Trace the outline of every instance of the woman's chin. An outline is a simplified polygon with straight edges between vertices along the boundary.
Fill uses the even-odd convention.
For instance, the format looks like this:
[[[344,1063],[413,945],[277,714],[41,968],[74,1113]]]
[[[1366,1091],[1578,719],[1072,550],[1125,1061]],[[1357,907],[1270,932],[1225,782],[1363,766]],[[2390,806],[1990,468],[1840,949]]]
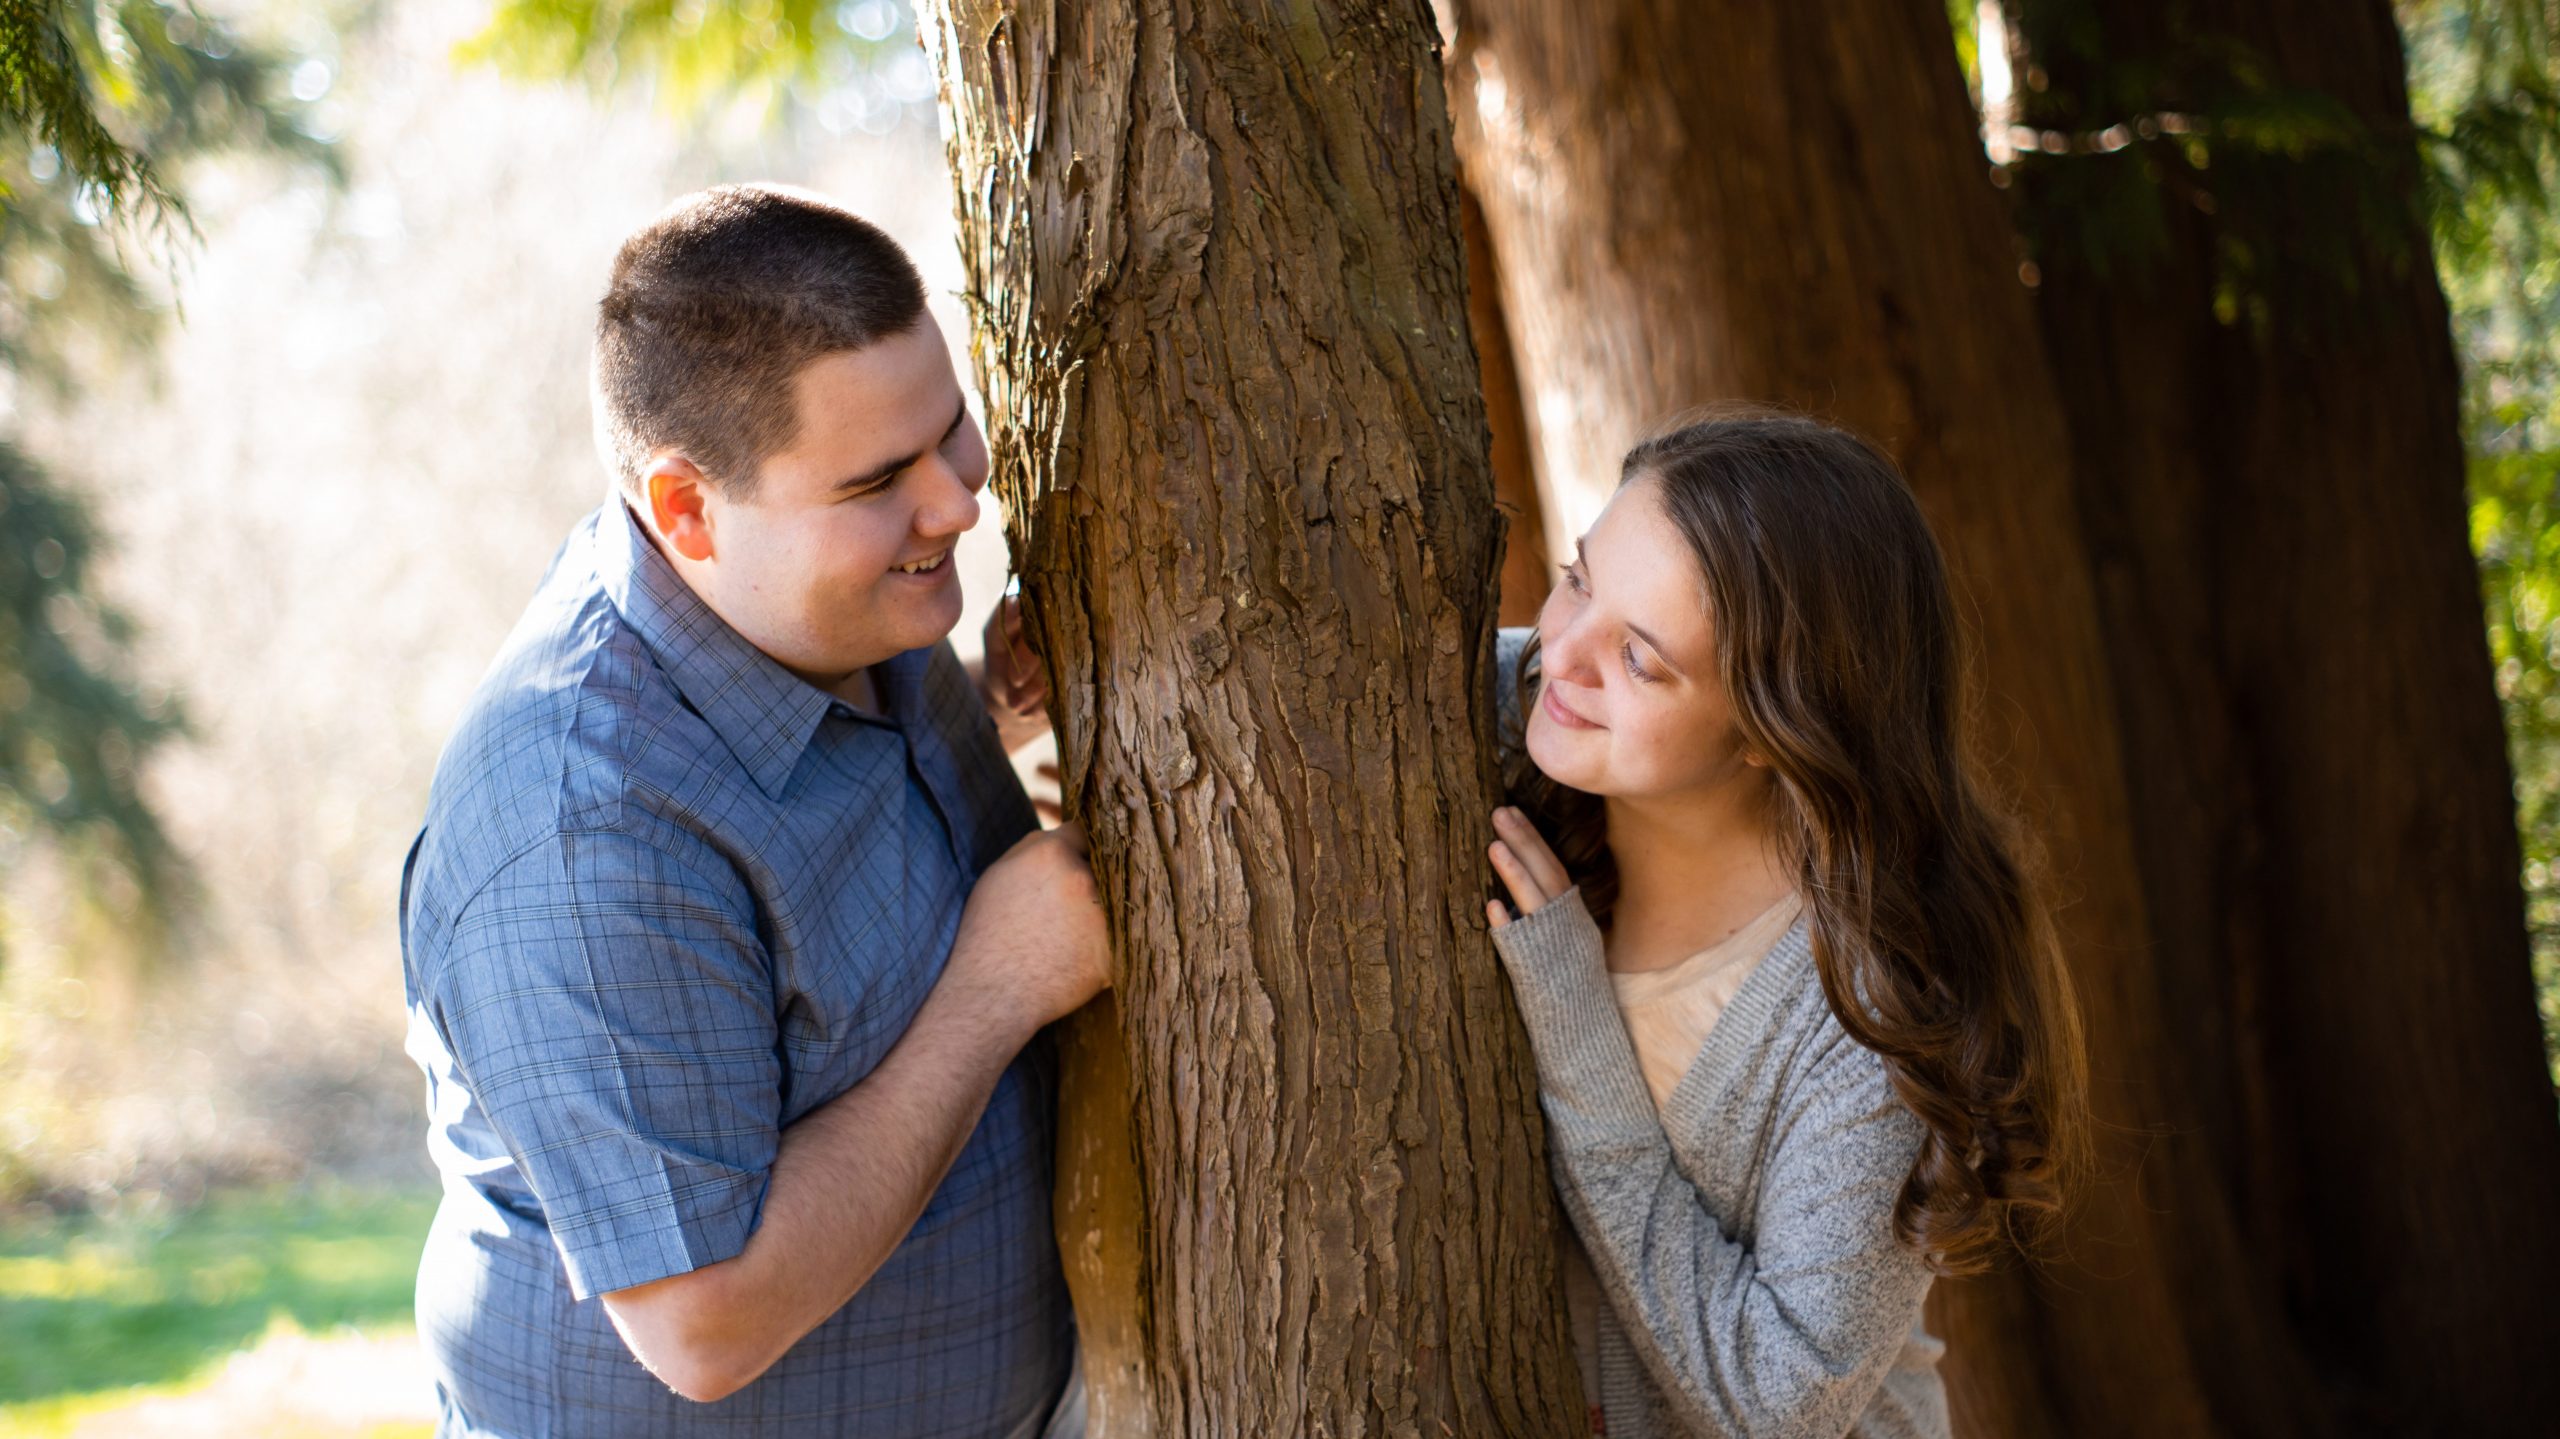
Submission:
[[[1570,789],[1597,793],[1595,786],[1600,779],[1599,767],[1574,736],[1562,733],[1560,727],[1541,715],[1533,715],[1523,736],[1523,747],[1532,764],[1547,778]]]

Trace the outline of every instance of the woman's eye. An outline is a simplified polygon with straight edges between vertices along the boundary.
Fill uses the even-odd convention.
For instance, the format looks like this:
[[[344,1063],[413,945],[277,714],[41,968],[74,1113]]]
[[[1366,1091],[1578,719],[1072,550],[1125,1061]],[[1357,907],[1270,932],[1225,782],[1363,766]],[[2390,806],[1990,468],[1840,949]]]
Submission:
[[[1585,586],[1578,567],[1568,567],[1564,573],[1564,577],[1567,585],[1575,594],[1581,594],[1585,592]]]
[[[1642,683],[1652,683],[1656,678],[1645,670],[1636,658],[1631,642],[1622,641],[1622,657],[1626,668],[1631,677]]]

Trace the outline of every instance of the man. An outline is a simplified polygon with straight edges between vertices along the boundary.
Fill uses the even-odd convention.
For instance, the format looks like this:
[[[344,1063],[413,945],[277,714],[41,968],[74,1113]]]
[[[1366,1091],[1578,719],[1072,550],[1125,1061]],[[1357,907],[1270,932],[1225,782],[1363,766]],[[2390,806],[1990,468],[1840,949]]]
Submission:
[[[447,746],[402,885],[410,1050],[429,1076],[430,1146],[446,1188],[419,1273],[418,1320],[440,1380],[443,1437],[827,1435],[830,1439],[1037,1435],[1069,1385],[1074,1339],[1049,1223],[1052,1092],[1032,1036],[1105,984],[1104,929],[1074,830],[1040,833],[976,689],[944,639],[960,614],[952,544],[976,519],[988,462],[913,267],[888,237],[838,207],[776,188],[727,187],[688,197],[624,244],[600,311],[592,370],[597,433],[617,490],[566,542]]]

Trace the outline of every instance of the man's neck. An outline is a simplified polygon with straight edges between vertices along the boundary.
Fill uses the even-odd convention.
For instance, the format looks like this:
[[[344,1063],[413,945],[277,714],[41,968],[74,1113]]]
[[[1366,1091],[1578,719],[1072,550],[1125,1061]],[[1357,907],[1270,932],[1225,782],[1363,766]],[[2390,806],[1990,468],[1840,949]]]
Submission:
[[[876,686],[873,681],[870,666],[854,670],[830,688],[830,693],[859,709],[875,713],[880,713]]]

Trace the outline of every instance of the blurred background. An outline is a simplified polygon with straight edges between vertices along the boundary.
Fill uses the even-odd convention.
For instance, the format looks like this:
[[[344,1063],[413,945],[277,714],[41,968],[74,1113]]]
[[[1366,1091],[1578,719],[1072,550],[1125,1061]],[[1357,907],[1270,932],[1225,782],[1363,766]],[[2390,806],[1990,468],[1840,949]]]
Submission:
[[[618,241],[678,194],[718,181],[771,178],[825,190],[890,230],[913,250],[946,336],[967,343],[931,78],[902,7],[879,0],[842,7],[840,77],[715,100],[640,76],[615,85],[527,77],[503,45],[463,50],[494,18],[475,0],[408,0],[371,6],[107,7],[95,35],[166,34],[169,63],[135,63],[132,105],[192,229],[116,223],[43,137],[16,125],[0,144],[0,354],[11,628],[0,637],[0,1189],[0,1433],[423,1432],[430,1401],[412,1355],[352,1336],[402,1332],[431,1190],[416,1069],[404,1056],[395,888],[444,736],[559,541],[607,490],[590,438],[585,370],[593,304]],[[993,507],[962,548],[968,653],[1006,568]]]
[[[589,439],[584,370],[592,304],[617,241],[676,194],[726,179],[777,179],[825,191],[888,228],[913,250],[955,348],[967,342],[931,73],[898,0],[627,7],[478,0],[172,5],[44,5],[0,144],[0,1018],[0,1434],[425,1434],[431,1405],[406,1322],[419,1237],[433,1200],[414,1069],[404,1056],[395,885],[445,733],[561,537],[607,489]],[[2548,209],[2560,148],[2547,13],[2441,0],[2399,5],[2415,116],[2431,137],[2435,255],[2464,365],[2475,546],[2513,760],[2537,995],[2560,1075],[2560,388],[2560,234]],[[1998,9],[1964,0],[1950,9],[1948,41],[1995,110],[2013,81],[1978,43]],[[1005,567],[993,509],[963,550],[968,653]],[[2008,128],[1992,125],[1986,161],[2003,162]]]

